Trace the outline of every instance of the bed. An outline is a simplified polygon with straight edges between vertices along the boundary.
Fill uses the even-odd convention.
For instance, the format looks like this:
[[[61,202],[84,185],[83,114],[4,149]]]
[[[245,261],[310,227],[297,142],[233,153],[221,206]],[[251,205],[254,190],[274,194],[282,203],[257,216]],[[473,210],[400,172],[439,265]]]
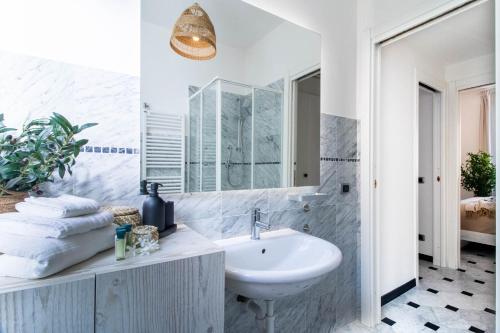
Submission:
[[[496,222],[496,217],[495,197],[474,197],[462,200],[461,201],[460,209],[461,233],[461,240],[473,242],[495,246]]]

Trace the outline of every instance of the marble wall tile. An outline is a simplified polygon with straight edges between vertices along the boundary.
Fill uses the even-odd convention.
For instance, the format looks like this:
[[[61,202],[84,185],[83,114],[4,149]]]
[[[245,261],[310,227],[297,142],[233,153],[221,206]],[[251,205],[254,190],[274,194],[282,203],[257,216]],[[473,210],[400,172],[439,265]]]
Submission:
[[[308,328],[306,319],[308,307],[304,302],[305,295],[301,294],[296,294],[298,295],[289,296],[278,299],[275,302],[275,311],[276,315],[275,322],[275,332],[306,332]]]
[[[344,158],[358,158],[357,143],[357,130],[358,122],[356,119],[352,119],[341,117],[336,117],[337,124],[336,127],[336,133],[335,137],[337,138],[336,144],[337,148],[337,156]]]
[[[228,238],[246,235],[250,235],[251,231],[251,218],[252,218],[251,214],[244,214],[246,215],[232,216],[227,216],[222,218],[222,224],[221,228],[222,234],[222,238]],[[269,215],[265,212],[261,214],[261,221],[265,223],[269,222]]]
[[[268,89],[269,88],[275,89],[280,91],[284,91],[284,79],[280,79],[278,80],[273,82],[267,85]]]
[[[19,128],[25,120],[50,116],[52,112],[58,112],[77,124],[92,122],[98,123],[97,127],[89,128],[77,136],[89,140],[89,147],[128,147],[132,152],[139,147],[139,77],[78,66],[30,56],[21,55],[0,51],[0,71],[3,75],[0,79],[0,108],[5,114],[5,123]],[[72,177],[68,175],[62,180],[55,176],[55,183],[43,185],[47,195],[55,195],[66,193],[92,197],[104,202],[114,201],[118,199],[127,200],[137,195],[139,178],[139,154],[128,154],[125,150],[124,154],[107,154],[82,152],[77,158]]]
[[[237,295],[234,293],[226,289],[225,298],[224,332],[231,333],[258,332],[257,325],[255,320],[255,316],[248,312],[243,304],[236,301]]]
[[[281,211],[293,209],[298,209],[303,207],[303,203],[288,200],[288,194],[291,190],[287,188],[277,188],[275,189],[271,189],[268,191],[269,199],[269,212],[277,211]]]
[[[75,104],[73,99],[75,82],[72,66],[67,64],[34,57],[10,53],[5,51],[0,51],[0,71],[2,75],[0,79],[0,109],[5,116],[5,121],[7,125],[20,128],[23,122],[29,119],[45,117],[56,111],[66,116],[73,111]]]
[[[221,217],[215,217],[213,218],[199,219],[191,221],[184,221],[183,223],[187,225],[192,229],[206,237],[211,240],[217,240],[222,239],[224,235],[222,233],[222,227],[223,223]]]
[[[140,147],[140,111],[139,79],[133,76],[105,71],[74,66],[74,93],[73,100],[75,104],[72,117],[76,123],[95,122],[99,125],[85,131],[83,135],[94,145],[105,145],[121,147]]]
[[[277,164],[258,164],[254,166],[254,188],[258,189],[271,188],[277,188],[281,187],[281,179],[282,167],[281,163]]]
[[[264,212],[269,211],[268,198],[268,192],[264,190],[244,190],[240,191],[225,191],[221,192],[221,199],[222,216],[231,216],[249,214],[256,208],[260,208]]]
[[[325,293],[317,297],[309,297],[307,304],[306,302],[307,310],[306,320],[307,326],[307,332],[313,333],[330,333],[336,326],[337,315],[336,314],[338,310],[335,301],[335,291],[329,293]]]
[[[174,201],[175,219],[181,222],[186,221],[191,221],[208,218],[221,217],[221,192],[199,192],[195,193],[188,193],[165,195],[161,195],[164,200]]]
[[[276,230],[284,228],[291,228],[299,231],[303,231],[305,224],[314,224],[316,220],[316,211],[312,210],[308,212],[306,212],[301,208],[299,209],[280,211],[276,211],[270,212],[269,222],[270,222],[272,230]]]
[[[88,154],[82,153],[78,158],[75,167],[73,178],[74,179],[73,192],[76,195],[93,198],[102,202],[111,202],[118,198],[121,200],[128,200],[138,195],[140,156],[136,154],[116,154],[111,155],[101,154]]]
[[[322,113],[320,116],[320,157],[338,157],[337,150],[338,131],[337,130],[337,117],[330,115]]]
[[[341,249],[343,257],[343,260],[337,270],[336,289],[335,300],[337,312],[336,314],[337,318],[337,324],[341,327],[355,320],[357,313],[357,305],[358,301],[356,299],[357,290],[360,286],[355,285],[357,269],[356,268],[356,253],[358,250],[355,244],[352,244],[355,246],[346,247],[346,246]]]

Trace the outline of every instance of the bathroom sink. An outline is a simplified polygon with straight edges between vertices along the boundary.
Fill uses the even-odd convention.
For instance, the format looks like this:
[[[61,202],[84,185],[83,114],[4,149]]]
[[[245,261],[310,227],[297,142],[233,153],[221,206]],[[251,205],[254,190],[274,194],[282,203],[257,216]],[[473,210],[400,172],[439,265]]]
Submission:
[[[328,273],[338,267],[342,259],[341,251],[333,244],[322,239],[289,229],[261,233],[261,240],[251,240],[249,236],[236,237],[217,241],[218,245],[224,248],[226,253],[226,287],[233,292],[251,299],[273,300],[280,297],[296,294],[307,289],[317,283]]]

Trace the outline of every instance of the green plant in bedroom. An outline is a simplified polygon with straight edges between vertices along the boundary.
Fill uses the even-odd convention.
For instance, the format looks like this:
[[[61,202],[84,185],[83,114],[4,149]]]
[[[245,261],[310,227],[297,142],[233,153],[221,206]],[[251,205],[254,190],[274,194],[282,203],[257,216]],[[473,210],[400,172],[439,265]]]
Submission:
[[[474,196],[483,197],[491,196],[494,188],[496,175],[495,166],[492,161],[492,156],[485,152],[480,151],[477,154],[473,153],[468,153],[468,158],[467,159],[461,168],[461,185],[465,190],[474,192]]]
[[[44,183],[54,181],[55,170],[62,179],[67,173],[72,174],[72,170],[81,147],[88,143],[87,139],[76,140],[75,136],[87,128],[97,125],[96,123],[89,123],[81,125],[73,125],[63,116],[54,112],[49,118],[36,119],[29,121],[23,125],[22,131],[18,134],[15,129],[7,127],[0,121],[0,198],[18,195],[22,192],[34,191],[41,194],[39,186]],[[3,114],[0,114],[0,119],[3,119]]]

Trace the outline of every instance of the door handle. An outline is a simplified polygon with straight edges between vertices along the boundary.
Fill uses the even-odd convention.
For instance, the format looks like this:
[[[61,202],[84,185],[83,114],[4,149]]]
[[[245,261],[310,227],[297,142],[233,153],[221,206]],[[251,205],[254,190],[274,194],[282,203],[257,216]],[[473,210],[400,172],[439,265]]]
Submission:
[[[437,176],[437,182],[440,182],[441,179],[440,176]]]

